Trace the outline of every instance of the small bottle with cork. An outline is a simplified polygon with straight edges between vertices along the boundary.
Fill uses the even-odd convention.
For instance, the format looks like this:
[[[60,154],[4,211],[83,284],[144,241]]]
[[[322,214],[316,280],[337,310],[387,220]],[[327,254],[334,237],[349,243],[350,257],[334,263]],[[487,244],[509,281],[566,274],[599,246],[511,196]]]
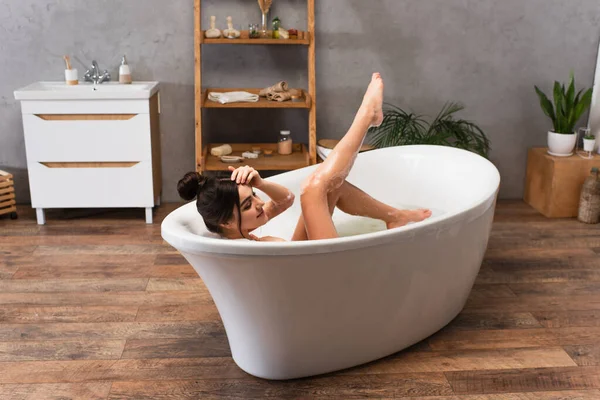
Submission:
[[[280,133],[278,143],[278,153],[281,155],[287,155],[292,154],[292,139],[289,130],[281,130]]]

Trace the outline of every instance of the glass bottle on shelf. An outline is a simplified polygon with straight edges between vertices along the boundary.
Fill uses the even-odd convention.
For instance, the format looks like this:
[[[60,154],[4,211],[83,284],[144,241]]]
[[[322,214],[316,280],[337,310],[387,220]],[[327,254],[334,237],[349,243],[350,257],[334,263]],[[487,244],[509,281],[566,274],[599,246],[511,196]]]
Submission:
[[[289,130],[281,130],[280,133],[278,143],[278,153],[281,155],[288,155],[292,153],[292,139]]]
[[[263,12],[261,15],[261,26],[260,37],[263,38],[267,38],[268,36],[268,12]]]
[[[275,39],[279,39],[279,29],[281,26],[281,22],[280,20],[277,16],[273,19],[272,24],[272,28],[273,38]]]

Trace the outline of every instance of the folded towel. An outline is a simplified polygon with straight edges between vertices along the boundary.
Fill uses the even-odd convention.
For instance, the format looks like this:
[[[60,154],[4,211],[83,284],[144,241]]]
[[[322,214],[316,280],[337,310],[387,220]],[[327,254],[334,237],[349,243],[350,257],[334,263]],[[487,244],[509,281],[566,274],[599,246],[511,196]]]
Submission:
[[[264,97],[266,97],[269,93],[278,92],[283,92],[288,90],[288,86],[287,82],[283,81],[281,81],[270,87],[262,89],[259,93],[259,96]]]
[[[267,94],[267,98],[268,100],[281,102],[285,101],[290,100],[292,96],[290,92],[286,91],[282,92],[274,92]]]
[[[237,102],[256,102],[260,99],[258,95],[243,91],[236,91],[232,92],[210,92],[208,95],[208,99],[212,101],[218,102],[222,104]]]

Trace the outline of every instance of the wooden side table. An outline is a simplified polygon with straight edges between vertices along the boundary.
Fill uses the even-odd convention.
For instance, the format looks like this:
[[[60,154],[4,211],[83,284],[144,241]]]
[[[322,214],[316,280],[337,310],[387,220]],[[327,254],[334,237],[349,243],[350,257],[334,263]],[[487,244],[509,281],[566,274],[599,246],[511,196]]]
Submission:
[[[549,155],[546,148],[531,148],[528,153],[526,182],[523,200],[548,218],[565,218],[577,216],[582,186],[586,177],[590,174],[591,168],[596,167],[600,168],[600,155],[594,154],[592,159],[585,159],[576,154],[568,157],[558,157]]]

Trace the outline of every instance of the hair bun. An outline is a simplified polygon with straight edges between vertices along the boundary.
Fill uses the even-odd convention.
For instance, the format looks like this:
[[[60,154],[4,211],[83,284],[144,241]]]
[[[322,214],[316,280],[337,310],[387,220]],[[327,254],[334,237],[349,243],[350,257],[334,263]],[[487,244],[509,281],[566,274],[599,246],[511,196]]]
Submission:
[[[204,187],[208,181],[208,178],[198,173],[197,172],[198,185],[197,190],[197,194],[199,194],[201,190],[202,191]]]
[[[182,199],[187,200],[191,200],[197,197],[200,192],[208,180],[209,179],[196,172],[187,172],[184,176],[178,183],[177,188],[179,194]]]

